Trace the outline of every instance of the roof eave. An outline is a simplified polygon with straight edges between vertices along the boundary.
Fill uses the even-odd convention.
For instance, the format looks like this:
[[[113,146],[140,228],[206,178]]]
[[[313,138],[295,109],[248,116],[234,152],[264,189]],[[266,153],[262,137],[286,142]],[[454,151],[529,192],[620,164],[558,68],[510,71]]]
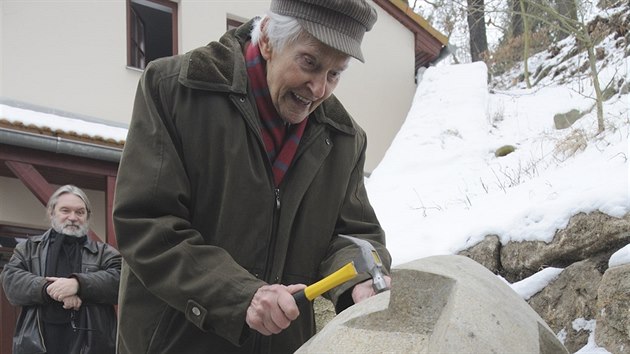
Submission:
[[[377,4],[407,28],[414,33],[415,41],[414,46],[416,61],[416,69],[422,66],[427,66],[439,57],[442,48],[448,45],[448,38],[430,25],[423,17],[415,13],[409,6],[405,5],[403,1],[397,0],[373,0]]]

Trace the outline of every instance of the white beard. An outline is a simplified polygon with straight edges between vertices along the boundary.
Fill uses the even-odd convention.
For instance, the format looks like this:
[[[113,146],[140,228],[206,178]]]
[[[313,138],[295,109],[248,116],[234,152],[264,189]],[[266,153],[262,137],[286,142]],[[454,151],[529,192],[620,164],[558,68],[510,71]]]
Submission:
[[[53,218],[52,223],[53,229],[58,233],[64,234],[64,235],[76,237],[80,237],[87,234],[88,229],[88,225],[86,224],[81,225],[75,224],[71,222],[67,222],[62,224],[56,222]]]

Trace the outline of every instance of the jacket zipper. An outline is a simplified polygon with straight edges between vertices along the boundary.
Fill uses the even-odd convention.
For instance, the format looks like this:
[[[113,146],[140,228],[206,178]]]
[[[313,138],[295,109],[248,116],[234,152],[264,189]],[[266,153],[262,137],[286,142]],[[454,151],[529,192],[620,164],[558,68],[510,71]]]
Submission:
[[[275,202],[273,216],[271,237],[267,252],[267,258],[265,263],[264,280],[270,284],[279,283],[279,278],[271,279],[272,275],[271,273],[273,258],[277,237],[277,227],[279,219],[279,211],[281,206],[280,197],[280,189],[276,187],[274,188]],[[262,334],[256,332],[254,342],[254,353],[266,353],[270,350],[262,351]],[[270,345],[271,337],[266,340],[267,345]]]
[[[274,185],[274,180],[271,161],[270,163],[265,152],[265,145],[258,127],[254,122],[257,117],[254,113],[253,117],[249,113],[253,113],[253,110],[250,112],[247,108],[255,109],[256,106],[251,104],[246,96],[241,96],[235,95],[231,97],[233,101],[249,128],[256,133],[257,138],[261,150],[261,157],[263,160],[266,167],[268,179],[271,186],[272,186],[275,200],[275,205],[272,218],[272,226],[269,243],[267,251],[267,258],[265,261],[265,267],[262,280],[266,281],[268,283],[272,284],[275,282],[270,279],[271,273],[270,265],[272,262],[276,239],[277,225],[279,221],[280,199],[280,189]]]
[[[272,219],[272,225],[267,253],[267,258],[265,262],[265,267],[262,280],[270,284],[274,283],[269,279],[271,276],[271,265],[275,248],[277,227],[279,220],[279,211],[281,206],[280,197],[280,189],[274,186],[274,182],[272,167],[271,163],[264,152],[265,148],[262,138],[259,131],[257,135],[259,144],[261,148],[262,154],[266,167],[268,178],[273,187],[274,199],[274,207]],[[242,115],[250,129],[255,130],[256,125],[252,125],[247,113],[248,113],[244,105],[251,105],[248,99],[234,97],[233,101]],[[262,353],[262,334],[255,331],[254,338],[253,353]],[[276,282],[280,279],[276,279]]]
[[[280,189],[277,187],[274,188],[275,202],[275,206],[273,214],[271,237],[267,252],[267,258],[265,264],[265,269],[264,280],[271,284],[279,282],[279,278],[271,279],[272,277],[271,271],[272,267],[273,257],[275,253],[275,247],[277,238],[277,234],[279,219],[279,213],[281,205],[280,196]]]

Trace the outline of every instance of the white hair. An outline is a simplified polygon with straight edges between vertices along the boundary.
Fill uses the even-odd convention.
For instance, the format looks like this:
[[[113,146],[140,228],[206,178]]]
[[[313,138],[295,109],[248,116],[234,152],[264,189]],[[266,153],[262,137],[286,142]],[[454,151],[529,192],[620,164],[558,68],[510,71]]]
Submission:
[[[47,204],[47,213],[52,227],[56,232],[66,234],[64,235],[79,237],[87,234],[89,230],[89,221],[91,214],[91,204],[85,192],[79,188],[73,185],[64,185],[55,191],[50,198]],[[74,222],[67,220],[62,222],[55,217],[55,209],[58,203],[60,197],[65,194],[72,194],[79,198],[83,201],[86,211],[86,218],[84,223],[80,224],[74,224]],[[71,229],[67,229],[69,225],[75,227]]]
[[[54,214],[54,210],[61,195],[69,193],[74,195],[81,199],[85,205],[86,210],[87,214],[87,219],[89,220],[91,213],[91,204],[87,196],[84,191],[77,187],[73,185],[64,185],[56,190],[51,196],[47,204],[47,214],[50,219]]]
[[[292,17],[277,14],[269,11],[266,16],[255,20],[251,34],[251,43],[258,44],[262,34],[262,24],[266,18],[267,22],[265,28],[265,33],[268,38],[272,48],[278,51],[282,51],[286,45],[296,41],[303,34],[310,36],[302,27],[296,19]]]

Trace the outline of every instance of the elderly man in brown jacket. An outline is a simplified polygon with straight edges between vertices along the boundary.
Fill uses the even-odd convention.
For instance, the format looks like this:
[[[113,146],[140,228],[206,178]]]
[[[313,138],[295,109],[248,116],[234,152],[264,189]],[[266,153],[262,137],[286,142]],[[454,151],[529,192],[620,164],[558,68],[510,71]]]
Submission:
[[[139,83],[133,115],[116,186],[114,217],[118,244],[124,260],[120,289],[118,353],[291,353],[315,333],[313,305],[299,308],[291,295],[343,266],[358,255],[358,248],[337,235],[348,234],[369,241],[377,249],[387,269],[391,263],[382,230],[366,195],[363,172],[366,147],[366,135],[332,93],[352,57],[363,61],[359,43],[376,20],[376,12],[365,0],[272,0],[270,13],[225,34],[220,40],[183,55],[156,60],[148,65]],[[368,274],[364,274],[326,293],[339,311],[374,294]]]

